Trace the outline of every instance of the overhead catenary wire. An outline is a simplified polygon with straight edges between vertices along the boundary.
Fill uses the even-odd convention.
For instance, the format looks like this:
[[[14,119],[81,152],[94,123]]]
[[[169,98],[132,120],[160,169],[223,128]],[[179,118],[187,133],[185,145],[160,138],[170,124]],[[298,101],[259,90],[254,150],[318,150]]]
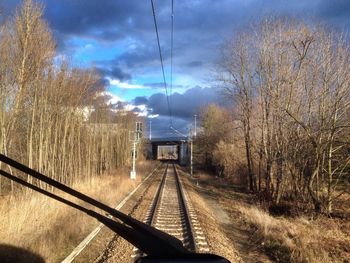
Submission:
[[[159,53],[160,59],[163,78],[164,86],[166,94],[167,104],[170,118],[169,123],[169,128],[178,134],[184,137],[189,137],[182,133],[178,130],[173,127],[172,113],[170,96],[172,95],[173,81],[173,58],[174,36],[174,0],[172,0],[171,7],[171,48],[170,55],[171,59],[170,72],[170,95],[168,92],[168,88],[166,80],[164,66],[163,57],[161,49],[159,34],[157,21],[156,16],[154,1],[155,0],[151,0],[152,9],[153,15],[156,34],[157,38],[157,42]]]
[[[171,61],[170,78],[170,98],[169,96],[170,103],[170,107],[172,102],[171,100],[173,85],[173,52],[174,28],[174,0],[172,0],[171,15],[171,55]],[[170,120],[171,126],[172,124],[172,115]]]
[[[184,134],[178,130],[176,129],[172,126],[170,126],[170,130],[171,129],[177,134],[182,136],[183,137],[187,138],[188,136]]]
[[[163,58],[161,50],[159,35],[157,22],[155,10],[154,2],[155,1],[151,0],[151,3],[153,15],[155,28],[157,40],[157,42],[159,53],[161,66],[163,78],[164,86],[166,94],[167,103],[170,119],[170,123],[171,125],[172,115],[169,99],[169,96],[168,91],[167,84],[165,76],[165,72],[164,67]]]

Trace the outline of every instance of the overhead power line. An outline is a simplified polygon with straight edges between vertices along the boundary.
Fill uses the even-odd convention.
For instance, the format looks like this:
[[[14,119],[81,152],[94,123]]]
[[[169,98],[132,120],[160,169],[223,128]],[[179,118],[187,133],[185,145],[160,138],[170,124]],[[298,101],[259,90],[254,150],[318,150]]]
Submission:
[[[173,49],[174,31],[174,0],[172,0],[171,15],[171,64],[170,81],[170,106],[172,102],[171,100],[173,84]],[[171,126],[172,124],[172,117],[171,119]]]
[[[154,21],[155,28],[157,39],[158,48],[159,52],[161,65],[163,78],[164,86],[165,89],[167,102],[169,114],[170,116],[170,124],[172,119],[172,114],[170,106],[168,91],[165,75],[163,59],[160,43],[158,29],[156,17],[155,10],[154,2],[155,1],[151,0],[152,9]]]
[[[187,139],[188,135],[183,134],[183,133],[171,126],[170,125],[170,129],[171,129],[177,134],[183,137],[186,137]]]

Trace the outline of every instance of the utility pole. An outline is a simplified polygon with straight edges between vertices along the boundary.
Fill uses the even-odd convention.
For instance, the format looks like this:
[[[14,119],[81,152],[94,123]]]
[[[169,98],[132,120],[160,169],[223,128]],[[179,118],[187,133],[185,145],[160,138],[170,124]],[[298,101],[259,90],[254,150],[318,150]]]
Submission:
[[[136,142],[134,139],[133,143],[132,160],[132,171],[130,173],[130,178],[132,179],[136,179],[136,166],[135,168],[136,164]]]
[[[196,129],[197,127],[196,128],[197,124],[196,126],[196,120],[197,116],[198,115],[194,114],[194,137],[196,138],[197,133]]]
[[[193,176],[193,142],[191,137],[190,139],[190,156],[191,154],[190,159],[190,175]]]
[[[192,135],[192,131],[191,129],[189,137],[190,147],[190,175],[192,178],[193,174],[193,144]]]
[[[152,129],[151,130],[152,126],[152,122],[150,119],[149,124],[149,140],[151,141],[152,137],[152,133],[151,135]]]
[[[139,142],[141,138],[142,132],[142,123],[140,122],[136,122],[135,125],[134,137],[132,141],[133,145],[132,152],[132,169],[130,173],[130,178],[132,179],[136,179],[136,147]]]
[[[197,129],[196,125],[197,127],[196,120],[197,116],[198,115],[194,114],[194,133],[192,136],[192,128],[190,131],[190,137],[189,135],[190,141],[190,175],[193,176],[193,136],[195,139],[197,134],[196,127]]]

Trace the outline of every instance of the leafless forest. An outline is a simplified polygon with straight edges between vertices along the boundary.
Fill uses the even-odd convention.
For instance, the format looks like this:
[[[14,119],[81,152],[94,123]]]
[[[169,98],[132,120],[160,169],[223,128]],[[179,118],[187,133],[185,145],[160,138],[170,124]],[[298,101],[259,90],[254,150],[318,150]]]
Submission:
[[[115,113],[107,103],[108,97],[103,95],[104,88],[103,83],[94,69],[85,69],[71,67],[66,59],[59,59],[55,50],[56,45],[49,27],[43,19],[43,7],[31,1],[24,1],[23,5],[17,9],[15,15],[3,23],[0,28],[0,152],[12,157],[49,176],[67,184],[71,184],[77,180],[90,178],[94,175],[101,175],[127,163],[129,156],[128,128],[132,127],[135,118],[133,114]],[[0,190],[2,194],[16,193],[20,187],[0,177]]]
[[[278,204],[285,200],[311,204],[316,212],[332,213],[334,203],[345,193],[349,193],[350,167],[350,47],[344,35],[338,32],[331,32],[324,28],[283,20],[267,20],[260,25],[246,30],[223,46],[221,59],[216,74],[217,84],[226,98],[232,102],[233,108],[229,110],[212,105],[205,109],[202,114],[203,132],[198,139],[197,159],[208,167],[214,168],[219,175],[232,178],[246,185],[249,190],[256,193],[263,199]]]

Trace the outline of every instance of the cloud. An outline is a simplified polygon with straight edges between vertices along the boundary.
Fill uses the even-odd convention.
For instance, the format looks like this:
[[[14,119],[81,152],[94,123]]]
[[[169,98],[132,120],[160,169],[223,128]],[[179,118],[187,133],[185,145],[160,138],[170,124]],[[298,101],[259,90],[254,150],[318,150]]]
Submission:
[[[172,116],[170,118],[167,102],[166,95],[162,93],[156,93],[147,98],[146,96],[140,96],[136,97],[129,103],[124,104],[124,109],[127,110],[132,111],[139,116],[146,117],[152,122],[155,137],[175,137],[179,136],[179,133],[188,134],[191,127],[194,114],[199,114],[202,108],[212,103],[224,106],[228,106],[226,102],[217,89],[211,88],[204,88],[197,86],[186,91],[182,94],[176,93],[169,97],[171,105]],[[174,127],[179,132],[175,132],[170,126]]]
[[[178,118],[176,117],[172,118],[172,125],[173,129],[170,128],[170,117],[166,116],[159,116],[155,118],[154,118],[148,121],[151,121],[152,131],[152,138],[173,137],[185,137],[180,135],[181,134],[185,135],[187,136],[192,126],[192,124],[191,120],[187,119]],[[145,136],[149,136],[149,128],[148,130],[147,128]],[[174,129],[178,131],[179,132],[175,132]],[[149,127],[149,122],[148,125]]]
[[[145,87],[141,85],[128,83],[129,82],[123,82],[118,79],[115,79],[107,78],[110,84],[110,85],[115,86],[122,89],[144,89]]]
[[[143,21],[143,16],[137,18],[137,14],[145,11],[146,6],[141,4],[137,4],[136,1],[125,1],[121,0],[111,1],[89,0],[90,1],[78,0],[68,0],[52,1],[46,0],[44,2],[46,6],[46,16],[53,28],[66,34],[75,35],[89,35],[99,37],[106,36],[107,39],[113,35],[115,40],[120,38],[126,33],[124,28],[132,28],[131,20],[140,24],[139,20]]]
[[[219,93],[217,89],[211,88],[203,88],[198,86],[187,90],[184,94],[175,93],[169,97],[171,112],[173,117],[176,117],[186,119],[192,118],[193,114],[198,114],[203,107],[212,103],[220,104],[224,103],[223,99]],[[152,114],[158,114],[164,116],[170,116],[167,101],[165,94],[161,93],[156,93],[148,98],[147,108],[152,109]]]
[[[350,1],[342,0],[335,0],[333,1],[324,1],[322,2],[319,14],[322,18],[323,17],[327,18],[327,20],[330,20],[331,24],[334,26],[340,27],[340,29],[349,31],[350,29]]]
[[[106,101],[107,105],[116,104],[118,104],[118,102],[124,102],[125,100],[118,96],[117,96],[114,94],[110,92],[104,91],[97,95],[99,96],[107,98],[106,99]]]
[[[290,16],[328,24],[350,30],[350,1],[342,0],[317,0],[311,1],[289,0],[263,0],[223,0],[219,1],[205,0],[190,0],[179,2],[175,1],[174,54],[174,73],[193,77],[198,80],[208,73],[210,67],[216,60],[223,39],[233,37],[238,29],[269,15],[280,16]],[[159,73],[160,65],[152,14],[150,3],[146,1],[132,0],[116,0],[112,1],[104,0],[63,0],[57,1],[41,0],[45,6],[45,16],[56,37],[58,44],[58,50],[65,53],[76,52],[69,44],[70,39],[75,38],[93,39],[98,43],[113,43],[107,48],[114,48],[116,43],[131,43],[124,46],[122,52],[112,57],[99,67],[104,76],[125,81],[137,78],[152,71]],[[165,66],[169,66],[170,61],[170,1],[156,1],[156,8],[160,39]],[[1,1],[0,7],[4,10],[4,14],[13,13],[15,7],[21,0],[12,0],[10,1]]]
[[[151,45],[141,42],[137,42],[133,44],[131,48],[127,50],[122,54],[115,59],[118,63],[122,63],[126,65],[127,67],[131,69],[136,68],[150,64],[157,64],[158,68],[160,66],[159,55],[158,50],[155,45],[155,42],[150,39],[144,40],[148,42],[153,44]],[[163,52],[163,58],[165,61],[168,57],[168,54],[166,54],[170,52]]]
[[[200,80],[209,73],[210,69],[217,58],[221,44],[223,40],[234,36],[238,29],[260,20],[265,16],[290,16],[308,20],[325,21],[331,23],[335,18],[339,19],[338,24],[347,24],[350,28],[349,16],[346,10],[350,10],[344,0],[328,1],[317,0],[313,1],[302,1],[296,0],[286,1],[274,0],[260,1],[256,0],[238,1],[225,0],[219,1],[212,1],[208,0],[196,1],[192,0],[175,3],[174,59],[174,74],[188,75]],[[120,11],[116,12],[116,16],[120,15],[114,25],[108,22],[103,29],[104,33],[112,35],[114,31],[118,32],[118,40],[128,40],[133,43],[122,52],[109,61],[133,73],[133,78],[150,72],[159,73],[160,69],[159,57],[149,4],[140,4],[132,1],[119,2],[120,9],[129,12],[127,16]],[[165,1],[157,1],[157,14],[162,52],[165,67],[169,67],[170,59],[170,40],[169,33],[170,11],[169,4]],[[159,84],[150,82],[152,88],[160,88]],[[96,36],[91,33],[94,37],[100,38],[100,35]],[[96,27],[102,22],[96,22]],[[341,16],[337,17],[338,12]]]
[[[199,67],[203,66],[204,63],[201,61],[192,61],[188,63],[187,62],[186,66],[191,67]]]
[[[231,33],[233,29],[269,14],[298,16],[302,17],[307,15],[326,21],[335,17],[341,17],[343,22],[349,23],[349,1],[343,0],[317,0],[309,1],[291,0],[287,1],[275,0],[238,0],[234,1],[230,0],[213,1],[209,0],[189,0],[175,3],[175,44],[177,48],[187,49],[191,43],[200,43],[204,48],[219,39],[212,36],[220,36],[222,32]],[[103,0],[62,0],[58,1],[42,0],[46,8],[45,15],[52,29],[66,36],[87,36],[99,40],[115,41],[130,37],[137,39],[148,39],[147,43],[154,42],[155,38],[153,21],[150,3],[146,1],[132,0],[117,0],[113,1]],[[171,37],[166,37],[164,33],[169,33],[170,9],[170,1],[156,1],[156,10],[162,44],[167,47]],[[12,11],[22,1],[16,0],[1,1],[0,7],[4,8],[4,14]],[[201,49],[195,44],[192,49]],[[205,39],[210,42],[201,42]],[[184,42],[188,45],[183,46]]]
[[[102,92],[97,95],[98,98],[103,98],[107,105],[113,106],[112,107],[112,111],[116,112],[121,111],[129,111],[134,112],[137,116],[142,117],[147,117],[149,114],[149,110],[147,106],[148,105],[143,104],[135,105],[131,103],[126,102],[125,100],[118,96],[110,92]],[[154,115],[150,117],[159,117],[156,115]]]
[[[128,103],[121,103],[123,104],[119,104],[117,110],[129,111],[135,113],[137,116],[142,117],[147,117],[148,113],[148,109],[147,109],[146,105],[138,105],[138,106]]]
[[[103,78],[104,84],[110,84],[120,88],[125,92],[129,89],[147,89],[159,92],[149,97],[140,96],[135,98],[132,103],[134,108],[126,106],[132,110],[143,112],[140,108],[134,106],[145,105],[149,115],[158,115],[158,119],[169,119],[169,113],[165,95],[156,89],[163,89],[159,56],[150,3],[146,1],[132,0],[87,0],[62,0],[58,1],[42,0],[46,8],[45,16],[57,40],[59,53],[73,56],[79,52],[79,47],[71,46],[72,40],[82,39],[97,45],[100,53],[105,48],[114,51],[103,54],[102,58],[93,56],[92,64],[96,65]],[[207,82],[207,78],[220,52],[220,47],[223,40],[232,38],[240,28],[259,21],[266,16],[289,16],[299,19],[305,19],[309,23],[321,23],[350,31],[350,1],[342,0],[312,0],[307,1],[293,0],[223,0],[219,1],[205,0],[189,0],[187,1],[175,1],[174,48],[174,88],[181,93],[175,93],[169,98],[173,117],[181,125],[185,125],[194,113],[198,113],[201,107],[210,103],[222,104],[220,96],[217,91],[213,89],[196,87],[182,93],[185,89]],[[170,62],[170,1],[156,1],[156,10],[161,47],[163,55],[166,77],[169,78]],[[15,7],[21,0],[0,1],[0,9],[4,10],[3,14],[13,13]],[[123,109],[127,103],[118,101],[117,106]]]
[[[143,86],[152,88],[157,89],[164,89],[164,82],[158,82],[156,83],[144,83]],[[174,85],[173,83],[173,88],[180,89],[185,87],[182,85],[176,84]],[[168,86],[170,87],[169,84],[168,82]]]
[[[148,118],[151,119],[159,117],[159,114],[152,114],[148,115]]]
[[[139,97],[135,97],[134,101],[133,99],[133,104],[137,106],[138,105],[142,105],[143,103],[143,105],[148,103],[148,100],[146,96],[137,96]]]
[[[137,114],[140,117],[146,117],[148,114],[148,109],[146,105],[137,105],[139,106],[135,106],[133,110],[133,112]]]
[[[101,66],[95,68],[105,79],[109,78],[116,79],[120,81],[124,81],[129,80],[131,79],[131,75],[128,73],[124,72],[121,68],[117,66],[113,66],[109,67],[108,66],[104,67],[99,67]]]

